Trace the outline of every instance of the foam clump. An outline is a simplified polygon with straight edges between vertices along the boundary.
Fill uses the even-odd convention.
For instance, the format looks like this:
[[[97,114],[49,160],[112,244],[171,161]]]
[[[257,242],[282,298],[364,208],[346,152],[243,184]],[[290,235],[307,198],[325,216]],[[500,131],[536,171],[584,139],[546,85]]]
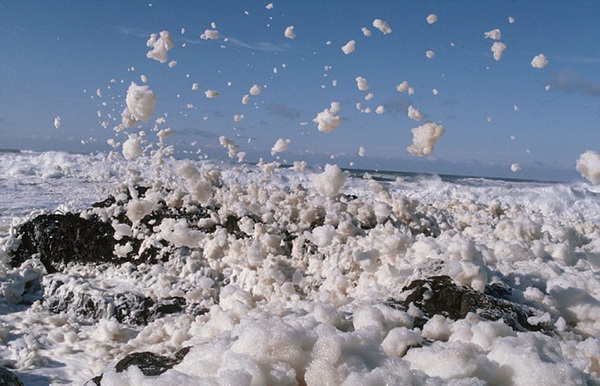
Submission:
[[[351,53],[355,52],[355,41],[353,40],[349,40],[345,45],[341,47],[341,50],[347,55]]]
[[[295,31],[294,26],[289,26],[285,29],[284,34],[284,36],[287,38],[294,40],[296,37],[297,36]]]
[[[340,104],[337,102],[332,102],[330,108],[325,109],[316,116],[312,121],[317,124],[318,130],[325,133],[329,133],[337,128],[341,122],[342,118],[337,115],[340,109]]]
[[[261,87],[256,84],[254,84],[250,89],[249,91],[250,95],[256,96],[260,94],[261,94]]]
[[[492,53],[493,51],[493,56],[496,61],[499,61],[507,47],[503,42],[494,42],[491,48]]]
[[[359,76],[356,78],[357,88],[361,91],[366,91],[369,89],[369,85],[367,79],[362,77],[363,76]]]
[[[127,140],[123,143],[122,147],[122,151],[123,155],[127,160],[131,160],[143,154],[143,150],[140,137],[134,134],[130,134]]]
[[[218,40],[219,38],[219,31],[215,30],[206,29],[203,34],[199,35],[202,40]]]
[[[276,153],[280,153],[286,151],[288,146],[291,142],[291,141],[292,140],[288,139],[279,138],[272,147],[271,150],[271,155],[275,155]]]
[[[349,175],[347,171],[343,172],[337,165],[326,164],[323,172],[319,174],[315,174],[310,177],[316,191],[324,197],[331,198],[337,195],[340,191]]]
[[[501,33],[499,29],[495,29],[484,33],[485,37],[485,38],[489,38],[495,40],[500,40],[501,38]]]
[[[169,32],[167,31],[160,32],[160,37],[156,34],[152,34],[150,38],[146,44],[148,47],[152,47],[152,51],[147,52],[146,56],[151,59],[164,63],[168,61],[168,57],[167,52],[173,48],[175,44]]]
[[[439,125],[433,122],[427,122],[423,125],[412,129],[413,137],[413,144],[407,148],[407,151],[412,154],[418,156],[425,156],[431,154],[438,139],[445,133],[442,125]]]
[[[56,118],[55,116],[54,122],[54,126],[56,129],[60,128],[61,124],[61,118],[62,117],[58,116]]]
[[[138,85],[134,82],[132,82],[127,91],[126,100],[126,106],[122,114],[122,124],[126,127],[132,127],[136,125],[141,121],[146,122],[155,113],[156,98],[154,94],[147,85],[141,86]]]
[[[408,117],[416,121],[418,121],[422,120],[423,116],[423,113],[419,110],[415,108],[412,105],[408,107]]]
[[[212,90],[209,90],[205,91],[205,97],[209,99],[213,99],[218,97],[219,95],[220,94],[216,91]]]
[[[540,69],[546,67],[549,63],[545,55],[543,54],[539,54],[532,59],[531,64],[532,67]]]
[[[384,35],[389,34],[393,31],[392,30],[386,22],[380,19],[375,19],[372,25],[383,33]]]
[[[517,172],[521,170],[522,169],[519,163],[512,163],[510,167],[511,171],[516,173]]]
[[[576,170],[584,177],[594,184],[600,184],[600,154],[594,151],[588,150],[580,155],[580,156],[576,162]]]
[[[426,19],[427,23],[431,25],[432,24],[436,23],[438,19],[436,14],[431,14],[429,15],[428,15]]]
[[[371,29],[370,31],[367,27],[366,27],[362,27],[361,30],[362,31],[364,36],[367,37],[373,36],[372,35]]]

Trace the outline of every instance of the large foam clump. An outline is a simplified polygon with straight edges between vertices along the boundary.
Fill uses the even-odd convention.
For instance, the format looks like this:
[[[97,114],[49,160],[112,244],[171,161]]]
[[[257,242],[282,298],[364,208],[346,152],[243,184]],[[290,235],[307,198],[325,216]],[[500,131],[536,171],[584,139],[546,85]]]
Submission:
[[[336,196],[340,191],[349,175],[348,171],[342,172],[338,165],[326,164],[323,173],[313,175],[311,179],[316,191],[322,195],[329,198]]]
[[[412,154],[418,156],[426,156],[431,154],[438,139],[445,133],[442,125],[439,125],[433,122],[427,122],[423,125],[412,129],[413,137],[413,144],[407,148],[407,151]]]
[[[337,128],[341,122],[341,117],[336,115],[339,111],[339,102],[331,102],[331,108],[325,109],[316,116],[312,121],[318,125],[318,130],[325,133],[329,133]]]
[[[584,177],[594,184],[600,184],[600,154],[594,151],[588,150],[580,155],[576,163],[576,170]]]
[[[532,67],[540,69],[545,67],[549,64],[548,60],[544,54],[539,54],[532,59],[531,65]]]
[[[152,34],[150,38],[146,44],[148,47],[152,47],[152,51],[147,52],[146,56],[151,59],[164,63],[168,61],[168,56],[167,52],[174,47],[174,42],[169,32],[167,31],[160,32],[160,37],[156,34]]]
[[[154,94],[147,85],[141,86],[138,85],[133,81],[127,91],[126,102],[126,107],[122,113],[122,124],[126,127],[132,127],[136,125],[141,121],[146,122],[155,112],[156,98]]]

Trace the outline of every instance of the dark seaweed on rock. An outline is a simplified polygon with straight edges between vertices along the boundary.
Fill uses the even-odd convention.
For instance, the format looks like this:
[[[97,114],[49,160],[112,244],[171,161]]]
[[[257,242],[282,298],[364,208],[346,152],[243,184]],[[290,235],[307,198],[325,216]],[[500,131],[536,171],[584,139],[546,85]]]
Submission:
[[[545,324],[532,324],[528,322],[528,317],[540,316],[540,311],[524,305],[515,303],[506,299],[510,293],[504,286],[487,286],[484,294],[469,287],[456,285],[449,276],[435,276],[421,280],[415,280],[402,289],[410,292],[405,301],[391,299],[386,303],[394,308],[407,310],[411,303],[422,311],[426,318],[415,318],[415,327],[421,328],[426,323],[427,319],[439,314],[454,320],[465,318],[467,314],[471,312],[489,320],[501,320],[516,331],[540,331],[546,333],[551,332],[551,327]]]

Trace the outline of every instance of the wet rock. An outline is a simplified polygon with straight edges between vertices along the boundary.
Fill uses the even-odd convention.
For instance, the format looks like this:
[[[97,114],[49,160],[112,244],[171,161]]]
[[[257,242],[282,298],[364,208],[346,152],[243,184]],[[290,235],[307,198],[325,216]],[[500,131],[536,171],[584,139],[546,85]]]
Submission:
[[[45,214],[37,217],[21,226],[16,233],[21,242],[17,249],[11,252],[11,265],[15,267],[20,265],[26,260],[34,256],[38,257],[49,273],[58,271],[71,262],[98,263],[111,261],[115,244],[113,228],[109,224],[93,219],[89,220],[82,218],[77,214],[69,213],[65,214]]]
[[[414,326],[420,328],[433,316],[439,314],[454,320],[465,318],[468,313],[472,312],[486,319],[493,320],[501,320],[516,331],[536,331],[547,332],[551,331],[551,326],[542,323],[538,324],[532,324],[528,321],[528,317],[538,317],[543,313],[533,308],[507,300],[510,296],[510,290],[503,286],[498,285],[488,286],[484,294],[471,288],[456,285],[449,276],[436,276],[421,280],[415,280],[402,289],[410,292],[405,301],[392,299],[387,302],[390,306],[398,309],[407,310],[411,302],[421,310],[426,318],[417,318]]]
[[[0,367],[0,386],[25,386],[17,376],[7,369],[1,366]]]
[[[196,305],[187,305],[185,299],[181,297],[166,298],[155,301],[151,298],[135,292],[116,292],[109,289],[98,290],[84,282],[69,278],[57,276],[45,280],[43,305],[50,311],[54,313],[67,312],[73,314],[79,319],[91,322],[106,318],[113,318],[120,323],[138,325],[146,325],[152,321],[167,315],[184,312],[197,315],[207,312],[207,309]]]
[[[137,366],[144,375],[149,376],[156,376],[165,372],[181,362],[188,353],[191,347],[187,347],[180,350],[172,357],[161,356],[150,352],[144,352],[132,353],[123,358],[116,364],[115,369],[117,373],[120,373],[127,370],[130,366]],[[91,380],[97,385],[100,385],[103,375],[99,375]]]

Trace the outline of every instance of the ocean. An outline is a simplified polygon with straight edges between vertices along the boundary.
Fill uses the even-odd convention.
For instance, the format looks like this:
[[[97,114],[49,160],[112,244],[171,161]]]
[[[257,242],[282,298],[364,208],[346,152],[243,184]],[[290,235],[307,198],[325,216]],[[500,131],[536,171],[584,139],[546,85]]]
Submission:
[[[17,375],[25,385],[94,384],[94,376],[101,385],[345,384],[510,385],[542,384],[569,385],[600,384],[600,187],[583,182],[562,183],[361,170],[344,171],[331,164],[320,170],[300,163],[287,167],[276,164],[235,164],[142,156],[127,161],[119,153],[83,155],[58,152],[2,151],[0,159],[0,365]],[[109,227],[114,250],[109,262],[63,264],[51,273],[41,255],[28,255],[22,264],[11,263],[23,237],[19,229],[39,215],[71,213],[87,221],[99,221]],[[123,368],[118,362],[136,352],[149,352],[172,363],[154,373],[141,365]],[[143,303],[170,304],[175,311],[154,311],[143,317],[127,314]],[[430,303],[447,291],[460,292],[459,311],[450,308],[448,297],[435,307]],[[482,301],[469,309],[467,298]],[[121,308],[118,299],[135,299]],[[116,199],[93,207],[111,195]]]

